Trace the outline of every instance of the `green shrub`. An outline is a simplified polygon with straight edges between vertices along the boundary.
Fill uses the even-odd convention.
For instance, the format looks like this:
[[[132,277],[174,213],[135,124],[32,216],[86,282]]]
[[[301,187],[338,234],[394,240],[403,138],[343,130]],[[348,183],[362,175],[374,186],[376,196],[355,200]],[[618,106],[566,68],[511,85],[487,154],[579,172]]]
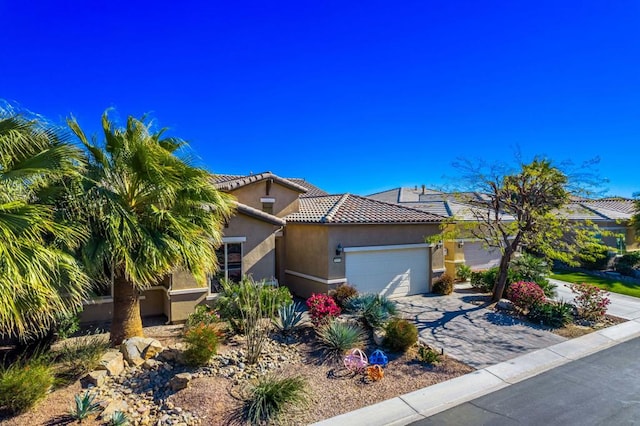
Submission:
[[[54,361],[59,364],[58,376],[65,382],[72,382],[96,368],[100,359],[110,346],[109,341],[107,336],[98,334],[99,330],[96,334],[90,334],[66,340],[60,344],[56,351],[52,353]]]
[[[94,401],[96,394],[90,394],[87,390],[82,397],[79,395],[75,395],[74,399],[75,405],[71,408],[70,412],[70,416],[74,419],[79,421],[80,423],[88,417],[89,415],[94,414],[100,411],[101,407],[99,403]]]
[[[247,311],[255,307],[247,304],[246,300],[255,300],[258,296],[260,299],[261,312],[259,314],[263,317],[273,318],[280,307],[291,303],[293,299],[289,290],[285,287],[281,287],[265,285],[264,281],[256,282],[250,277],[244,277],[240,283],[236,283],[226,280],[221,281],[222,290],[219,296],[216,300],[215,306],[219,313],[221,318],[227,320],[234,330],[238,332],[243,332],[242,320]]]
[[[37,356],[28,361],[19,360],[5,368],[0,368],[0,407],[13,414],[21,413],[35,406],[37,402],[44,398],[54,382],[54,376],[52,368],[49,362],[43,356]]]
[[[252,387],[246,400],[244,414],[247,421],[254,425],[267,423],[276,419],[279,414],[281,414],[287,405],[293,405],[300,406],[306,404],[307,399],[306,382],[304,378],[299,376],[284,378],[278,378],[270,376],[263,376],[258,379],[257,384]]]
[[[330,294],[334,299],[337,305],[342,309],[344,309],[347,300],[352,297],[357,296],[358,292],[355,287],[347,284],[343,284],[334,289]]]
[[[508,275],[508,283],[523,281],[530,282],[535,282],[543,291],[546,297],[551,298],[555,296],[555,290],[556,286],[549,281],[547,277],[551,274],[551,265],[545,259],[525,253],[512,259],[510,263]]]
[[[207,305],[198,305],[192,313],[188,317],[185,323],[185,328],[189,328],[196,325],[201,324],[209,325],[210,324],[214,324],[220,322],[220,316],[217,311],[213,308]]]
[[[66,339],[70,337],[80,329],[79,322],[80,324],[79,317],[77,314],[64,313],[57,316],[55,320],[55,332],[60,339]]]
[[[332,359],[338,359],[348,350],[355,347],[360,347],[364,345],[365,337],[365,332],[359,326],[335,320],[331,320],[320,326],[317,330],[319,340],[324,349],[326,357]]]
[[[444,295],[448,295],[452,293],[454,289],[454,279],[448,274],[444,273],[444,274],[434,280],[433,287],[433,292],[439,294]]]
[[[297,303],[291,303],[285,306],[281,306],[278,312],[278,317],[274,320],[274,324],[277,329],[285,336],[291,334],[294,329],[299,325],[303,318],[303,314],[300,310],[299,304]]]
[[[573,321],[573,306],[570,304],[562,301],[560,302],[547,302],[535,304],[528,313],[527,317],[533,321],[555,328],[561,327]]]
[[[470,276],[471,285],[476,289],[484,293],[488,293],[493,291],[493,288],[497,280],[499,269],[498,267],[494,267],[484,271],[472,272]]]
[[[397,313],[396,303],[384,296],[376,294],[362,294],[348,299],[345,309],[348,312],[360,315],[367,325],[373,328],[379,327]]]
[[[400,351],[404,352],[417,342],[418,334],[417,327],[411,322],[404,319],[395,318],[386,323],[385,330],[386,334],[384,339],[385,345],[394,351]]]
[[[581,250],[578,256],[581,267],[590,270],[601,270],[606,269],[610,257],[609,253],[612,248],[600,243],[595,243],[593,244],[589,244]]]
[[[469,280],[472,272],[471,268],[468,265],[464,264],[457,264],[456,267],[456,276],[459,280],[464,281],[465,281]]]
[[[438,352],[431,348],[427,346],[419,346],[417,353],[417,357],[420,362],[428,364],[436,364],[440,362],[440,358],[441,356]]]
[[[184,357],[187,364],[195,366],[202,366],[207,364],[213,355],[217,354],[217,349],[220,337],[220,331],[217,325],[200,323],[191,327],[185,331],[184,338],[187,348],[184,353]]]
[[[640,269],[640,251],[633,252],[627,253],[617,259],[615,268],[617,272],[627,276],[634,276],[636,271]]]

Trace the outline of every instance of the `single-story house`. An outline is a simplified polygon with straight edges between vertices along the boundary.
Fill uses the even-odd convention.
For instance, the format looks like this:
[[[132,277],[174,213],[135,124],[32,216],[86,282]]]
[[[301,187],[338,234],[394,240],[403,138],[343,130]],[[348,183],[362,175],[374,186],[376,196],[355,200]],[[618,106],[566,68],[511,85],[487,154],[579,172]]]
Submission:
[[[282,178],[270,172],[248,175],[219,175],[211,177],[218,189],[235,196],[236,212],[223,229],[223,242],[216,257],[221,270],[206,283],[197,283],[189,273],[177,271],[141,294],[141,315],[165,315],[169,322],[183,322],[197,305],[211,302],[217,297],[221,278],[238,280],[245,274],[256,279],[287,286],[297,295],[307,297],[313,292],[326,292],[344,282],[353,284],[362,292],[374,292],[395,296],[430,292],[432,279],[443,271],[434,265],[443,265],[443,246],[424,243],[427,237],[438,234],[443,217],[428,212],[348,194],[331,195],[301,179]],[[87,322],[111,319],[113,296],[108,292],[87,302],[81,320]]]

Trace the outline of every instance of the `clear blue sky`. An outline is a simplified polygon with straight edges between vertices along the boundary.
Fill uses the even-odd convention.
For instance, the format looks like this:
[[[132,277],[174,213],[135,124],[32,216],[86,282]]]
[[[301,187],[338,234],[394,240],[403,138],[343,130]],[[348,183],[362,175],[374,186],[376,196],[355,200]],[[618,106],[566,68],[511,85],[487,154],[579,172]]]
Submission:
[[[0,1],[0,97],[59,122],[73,113],[88,132],[97,133],[101,112],[113,106],[121,117],[151,113],[158,125],[170,127],[172,135],[187,139],[206,167],[213,172],[239,174],[269,170],[284,177],[302,177],[331,192],[370,193],[402,185],[440,185],[443,176],[456,175],[450,164],[457,157],[510,160],[516,146],[527,156],[544,155],[556,161],[572,159],[578,162],[600,156],[599,172],[611,193],[628,196],[640,189],[637,167],[640,151],[640,3],[634,0],[602,1],[366,1],[170,1]]]

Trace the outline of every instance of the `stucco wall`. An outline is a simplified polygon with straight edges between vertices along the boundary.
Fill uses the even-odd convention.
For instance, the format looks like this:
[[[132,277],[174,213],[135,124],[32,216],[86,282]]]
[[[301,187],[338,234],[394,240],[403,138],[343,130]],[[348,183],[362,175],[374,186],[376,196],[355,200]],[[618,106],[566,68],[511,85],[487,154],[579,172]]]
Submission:
[[[299,211],[299,192],[285,187],[275,182],[272,183],[269,193],[267,195],[267,180],[244,186],[230,192],[236,198],[238,202],[262,211],[262,202],[259,200],[264,197],[269,198],[274,198],[275,200],[273,207],[273,215],[280,217]]]
[[[162,289],[154,289],[143,291],[140,303],[141,316],[143,317],[162,315],[168,316],[169,312],[166,303],[166,292]],[[113,312],[113,303],[111,299],[105,300],[96,299],[88,302],[84,305],[83,310],[79,315],[80,323],[90,323],[108,321],[112,320]]]
[[[270,279],[276,276],[275,265],[276,261],[275,246],[275,233],[280,227],[268,223],[239,213],[230,220],[229,227],[224,229],[224,237],[246,237],[246,241],[243,245],[243,273],[246,275],[252,275],[254,279],[258,280],[263,279]]]
[[[205,302],[208,291],[204,291],[202,292],[198,292],[183,294],[175,294],[171,295],[171,303],[170,322],[174,324],[184,322],[195,309],[196,306]]]
[[[336,256],[336,248],[339,243],[343,247],[379,246],[384,245],[424,244],[426,236],[435,235],[440,231],[438,225],[339,225],[299,224],[293,223],[287,225],[285,232],[286,246],[286,269],[309,277],[303,277],[290,273],[285,274],[285,284],[296,294],[302,297],[307,297],[313,292],[320,292],[324,293],[338,285],[345,276],[344,253]],[[433,258],[438,268],[442,268],[444,262],[441,249]],[[336,257],[340,258],[340,263],[333,262]],[[320,283],[315,279],[324,280]]]

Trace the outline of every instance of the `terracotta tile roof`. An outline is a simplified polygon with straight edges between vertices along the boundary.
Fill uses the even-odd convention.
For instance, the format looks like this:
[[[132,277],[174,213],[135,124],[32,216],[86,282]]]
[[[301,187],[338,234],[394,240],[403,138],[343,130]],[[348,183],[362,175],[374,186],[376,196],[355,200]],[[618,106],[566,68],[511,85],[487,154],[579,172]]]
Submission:
[[[368,198],[350,194],[334,195],[300,198],[300,212],[286,216],[287,222],[304,223],[364,224],[401,223],[440,223],[444,217],[416,209],[379,201]]]
[[[279,226],[284,226],[286,224],[285,220],[277,217],[241,203],[233,201],[236,206],[236,211],[266,222]]]
[[[311,197],[329,195],[327,192],[308,182],[304,179],[298,178],[286,178],[286,180],[293,182],[307,189],[307,192],[301,195],[303,197]]]
[[[270,179],[284,186],[302,193],[308,192],[306,188],[298,184],[287,179],[282,178],[270,172],[265,172],[261,173],[244,176],[222,175],[214,175],[213,180],[217,188],[222,191],[231,191],[250,184],[264,180]]]

